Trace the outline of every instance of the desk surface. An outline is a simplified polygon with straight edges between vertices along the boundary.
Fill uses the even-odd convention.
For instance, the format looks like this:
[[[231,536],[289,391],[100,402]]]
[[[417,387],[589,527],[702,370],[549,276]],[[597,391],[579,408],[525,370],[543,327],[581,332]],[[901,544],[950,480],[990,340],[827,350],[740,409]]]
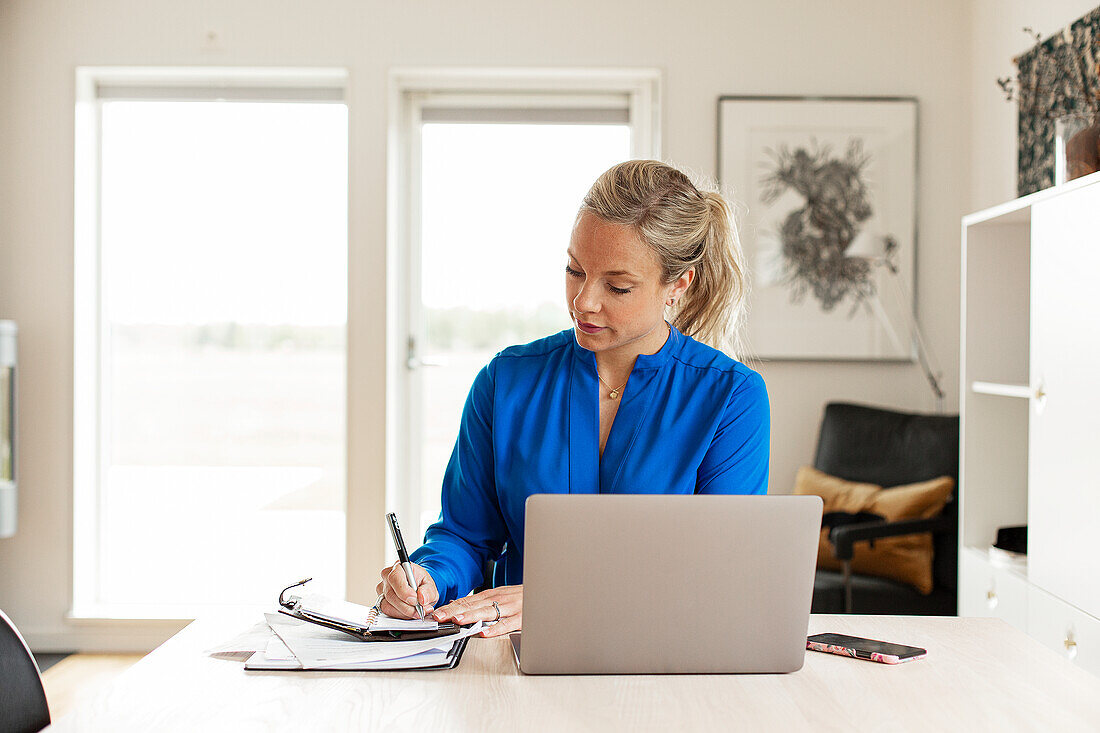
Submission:
[[[992,618],[833,616],[811,616],[809,633],[831,631],[926,647],[928,658],[894,666],[807,651],[804,669],[787,675],[575,676],[526,677],[517,671],[505,639],[473,639],[456,670],[429,672],[244,672],[242,662],[209,658],[201,651],[230,638],[245,628],[238,622],[199,620],[133,666],[91,702],[55,723],[49,730],[233,730],[237,731],[388,730],[701,730],[732,725],[759,730],[1095,730],[1100,720],[1100,679],[1076,667],[1002,621]]]

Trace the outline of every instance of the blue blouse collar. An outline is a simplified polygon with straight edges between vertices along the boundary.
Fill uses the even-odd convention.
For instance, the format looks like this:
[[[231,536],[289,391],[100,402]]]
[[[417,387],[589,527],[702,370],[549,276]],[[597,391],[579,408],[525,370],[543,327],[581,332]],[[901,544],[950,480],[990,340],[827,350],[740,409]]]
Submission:
[[[667,362],[671,355],[678,351],[685,337],[676,327],[669,323],[670,332],[665,342],[655,354],[642,354],[637,357],[634,367],[635,370],[642,369],[659,369]],[[595,370],[595,353],[581,346],[576,340],[575,331],[573,331],[572,338],[574,353],[580,359],[582,363],[591,365]]]

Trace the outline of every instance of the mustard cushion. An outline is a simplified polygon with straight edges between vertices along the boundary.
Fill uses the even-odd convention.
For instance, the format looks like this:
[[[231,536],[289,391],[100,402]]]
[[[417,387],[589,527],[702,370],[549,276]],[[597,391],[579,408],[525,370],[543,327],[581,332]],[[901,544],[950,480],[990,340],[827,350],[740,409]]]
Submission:
[[[821,496],[824,503],[823,512],[870,512],[883,516],[888,522],[936,517],[943,509],[955,486],[954,478],[943,476],[927,481],[884,489],[876,484],[851,482],[826,474],[811,467],[802,467],[797,474],[794,494]],[[887,578],[910,585],[923,594],[929,594],[933,587],[933,545],[931,532],[876,539],[873,550],[867,541],[855,543],[853,549],[852,572]],[[822,569],[841,570],[841,564],[828,537],[828,529],[821,529],[817,566]]]

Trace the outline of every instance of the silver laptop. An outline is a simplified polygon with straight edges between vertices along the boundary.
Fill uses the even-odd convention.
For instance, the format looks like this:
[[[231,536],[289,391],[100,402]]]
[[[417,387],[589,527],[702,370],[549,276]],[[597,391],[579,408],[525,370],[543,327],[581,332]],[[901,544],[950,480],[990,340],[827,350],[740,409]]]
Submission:
[[[803,666],[823,501],[815,496],[531,495],[526,504],[523,630],[511,636],[519,669],[528,674],[786,673]]]

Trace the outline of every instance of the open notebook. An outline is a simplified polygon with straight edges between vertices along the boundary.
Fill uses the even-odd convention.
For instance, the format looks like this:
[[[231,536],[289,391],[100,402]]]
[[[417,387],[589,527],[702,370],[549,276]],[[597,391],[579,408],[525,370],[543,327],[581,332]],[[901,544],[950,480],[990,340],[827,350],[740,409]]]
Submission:
[[[432,619],[414,620],[391,618],[382,613],[377,605],[369,607],[316,595],[299,596],[286,594],[292,586],[279,595],[279,613],[265,614],[265,621],[231,641],[207,652],[218,656],[249,654],[244,668],[252,670],[359,670],[442,669],[454,667],[459,661],[470,636],[481,631],[484,626],[481,622],[467,626],[440,624]]]
[[[421,620],[392,618],[382,613],[378,605],[371,607],[340,600],[334,600],[321,595],[311,594],[303,597],[280,595],[280,612],[298,619],[351,636],[362,641],[404,641],[448,636],[462,630],[461,626],[451,623],[440,623],[431,618]]]
[[[318,670],[335,671],[448,669],[457,665],[471,635],[480,632],[482,626],[478,624],[448,637],[381,644],[359,641],[347,635],[323,630],[277,614],[266,614],[268,625],[272,633],[266,639],[263,649],[252,653],[244,664],[246,670]]]

